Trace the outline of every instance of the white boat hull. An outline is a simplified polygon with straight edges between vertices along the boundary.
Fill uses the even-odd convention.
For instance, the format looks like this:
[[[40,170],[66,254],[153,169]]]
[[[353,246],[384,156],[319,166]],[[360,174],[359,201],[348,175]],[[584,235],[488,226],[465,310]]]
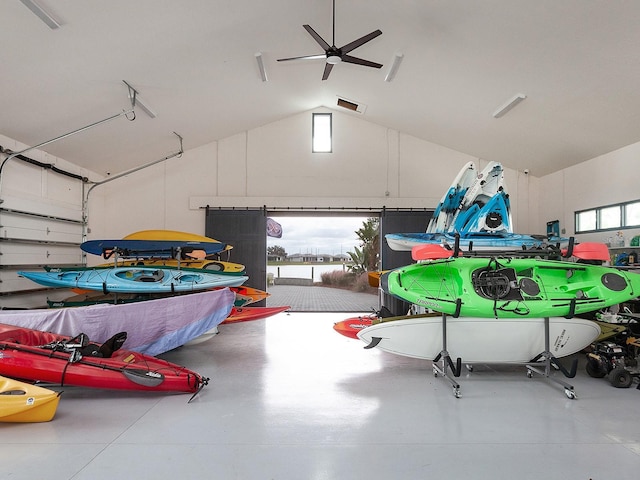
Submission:
[[[464,363],[522,363],[529,362],[545,350],[545,330],[543,318],[534,318],[494,319],[490,318],[446,317],[447,337],[447,351],[452,358],[461,358]],[[377,338],[381,339],[375,347],[387,352],[409,357],[430,360],[434,360],[443,349],[443,320],[441,316],[410,318],[379,323],[361,330],[356,336],[368,345]],[[600,327],[595,323],[585,319],[552,317],[549,322],[550,354],[558,358],[565,357],[581,350],[593,342],[600,334]]]

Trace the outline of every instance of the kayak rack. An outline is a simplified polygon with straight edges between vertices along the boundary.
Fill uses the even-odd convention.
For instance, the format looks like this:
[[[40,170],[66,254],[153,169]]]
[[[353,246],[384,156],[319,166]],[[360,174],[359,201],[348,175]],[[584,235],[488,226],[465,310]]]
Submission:
[[[528,378],[532,378],[534,373],[538,374],[548,381],[555,382],[563,387],[565,395],[570,399],[576,399],[577,395],[572,385],[551,375],[552,367],[557,368],[566,378],[574,378],[576,374],[578,359],[574,358],[570,369],[565,368],[559,360],[559,359],[553,356],[550,350],[550,338],[549,317],[544,317],[545,341],[545,350],[532,359],[531,361],[524,364],[527,370],[526,374]],[[462,368],[462,360],[459,356],[454,363],[447,349],[447,315],[442,313],[442,350],[433,361],[432,369],[435,377],[441,376],[450,382],[452,386],[455,398],[461,398],[460,385],[456,379],[460,376]],[[473,370],[472,365],[466,365],[470,372]]]
[[[443,347],[441,351],[433,361],[433,372],[435,377],[442,376],[450,382],[453,388],[453,393],[456,398],[460,398],[460,384],[454,379],[460,376],[461,372],[462,359],[459,356],[456,360],[455,366],[447,349],[447,316],[444,312],[442,315],[442,331],[443,337],[442,341]],[[454,377],[449,376],[448,371],[450,368]],[[442,365],[437,365],[440,361]],[[461,303],[458,299],[458,305]],[[459,311],[459,307],[455,310]]]
[[[549,317],[544,317],[545,337],[545,350],[538,355],[530,362],[526,364],[528,378],[532,378],[534,372],[549,381],[554,382],[564,387],[565,395],[570,399],[576,399],[577,397],[573,385],[550,375],[551,367],[554,366],[568,378],[574,378],[576,374],[578,361],[576,357],[568,371],[557,358],[552,355],[550,350]],[[537,368],[540,364],[544,365],[544,369]],[[542,363],[538,361],[542,359]]]

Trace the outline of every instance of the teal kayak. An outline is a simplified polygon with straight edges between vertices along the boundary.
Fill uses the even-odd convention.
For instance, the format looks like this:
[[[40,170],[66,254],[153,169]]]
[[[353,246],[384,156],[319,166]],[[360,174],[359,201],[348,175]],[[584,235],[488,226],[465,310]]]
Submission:
[[[380,286],[387,293],[408,302],[440,312],[456,316],[515,318],[520,316],[541,317],[570,317],[576,314],[594,311],[624,302],[640,296],[640,274],[628,272],[605,266],[558,261],[523,258],[502,258],[460,257],[414,264],[386,272],[380,277]]]
[[[248,278],[247,276],[227,275],[203,271],[185,270],[167,267],[154,267],[133,266],[125,267],[87,269],[56,271],[21,271],[17,274],[39,284],[50,287],[75,288],[98,291],[105,293],[136,293],[187,292],[197,291],[219,287],[236,287],[242,285]]]

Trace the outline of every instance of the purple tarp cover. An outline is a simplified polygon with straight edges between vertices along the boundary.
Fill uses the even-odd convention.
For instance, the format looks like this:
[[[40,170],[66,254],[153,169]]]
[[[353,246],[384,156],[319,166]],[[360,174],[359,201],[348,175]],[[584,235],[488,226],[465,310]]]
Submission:
[[[155,356],[178,347],[216,327],[230,314],[235,298],[235,293],[226,288],[216,290],[132,303],[114,305],[106,304],[55,309],[12,310],[0,311],[0,323],[71,336],[84,332],[92,342],[102,343],[118,332],[127,332],[127,339],[122,348]]]

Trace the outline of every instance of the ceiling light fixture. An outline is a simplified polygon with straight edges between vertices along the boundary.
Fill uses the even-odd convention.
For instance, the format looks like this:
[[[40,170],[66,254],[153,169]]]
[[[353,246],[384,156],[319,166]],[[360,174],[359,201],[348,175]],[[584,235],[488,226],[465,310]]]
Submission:
[[[519,93],[512,98],[492,114],[494,118],[499,118],[503,116],[520,103],[528,97],[525,94]]]
[[[326,59],[326,62],[331,65],[334,65],[339,63],[343,60],[342,59],[339,55],[328,55]]]
[[[261,78],[263,82],[267,82],[268,80],[267,74],[264,66],[262,54],[263,53],[259,52],[255,54],[255,55],[259,70]]]
[[[134,88],[127,82],[124,79],[123,81],[127,86],[129,90],[129,97],[133,109],[137,106],[147,114],[151,118],[155,118],[158,116],[153,109],[145,102],[141,98],[138,91]]]
[[[391,82],[395,77],[402,61],[404,56],[402,53],[396,53],[392,64],[389,70],[384,79],[385,82]]]
[[[19,0],[45,23],[52,29],[58,29],[62,24],[57,20],[34,0]]]

